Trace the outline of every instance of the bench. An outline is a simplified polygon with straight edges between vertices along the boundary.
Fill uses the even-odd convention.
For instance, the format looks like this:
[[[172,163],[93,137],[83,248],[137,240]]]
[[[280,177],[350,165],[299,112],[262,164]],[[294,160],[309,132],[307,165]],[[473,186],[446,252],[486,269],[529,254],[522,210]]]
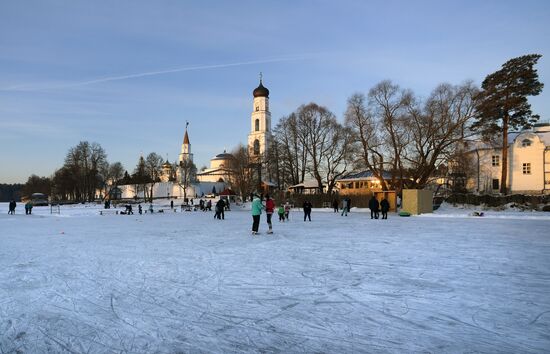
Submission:
[[[100,215],[117,215],[119,214],[119,210],[113,209],[114,210],[108,209],[104,209],[106,210],[101,210],[99,211]]]
[[[172,212],[177,212],[177,208],[172,209],[170,208],[159,208],[157,209],[153,209],[153,211],[152,213],[163,213],[168,212],[172,210],[174,211]],[[148,209],[144,209],[144,213],[151,213],[150,210]]]

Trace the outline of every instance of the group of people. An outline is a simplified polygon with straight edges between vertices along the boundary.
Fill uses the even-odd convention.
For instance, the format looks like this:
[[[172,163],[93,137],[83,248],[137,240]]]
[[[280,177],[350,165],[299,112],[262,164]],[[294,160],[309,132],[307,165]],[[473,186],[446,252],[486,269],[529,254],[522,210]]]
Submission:
[[[15,214],[15,209],[17,204],[16,204],[15,200],[12,199],[9,204],[9,209],[8,214],[13,215]]]
[[[13,198],[9,203],[9,209],[8,214],[11,215],[15,215],[15,211],[17,204]],[[33,204],[32,201],[29,201],[24,205],[25,209],[25,214],[27,215],[31,215],[32,213]]]
[[[348,212],[350,211],[351,205],[351,200],[348,196],[347,198],[344,198],[342,202],[342,209],[341,216],[347,216]],[[338,212],[338,202],[336,199],[333,203],[333,207],[335,208],[335,212]]]
[[[216,204],[215,207],[215,211],[214,218],[220,220],[224,220],[224,211],[226,207],[226,204],[224,199],[222,198],[220,198]],[[210,199],[208,202],[211,203]]]
[[[390,206],[389,201],[385,198],[384,198],[379,202],[374,195],[373,195],[369,201],[369,208],[371,212],[371,219],[378,219],[381,210],[382,214],[382,219],[387,219],[387,214],[389,210]]]
[[[273,234],[272,221],[272,217],[276,209],[280,222],[284,222],[285,220],[289,220],[289,215],[291,207],[289,203],[279,205],[277,209],[276,208],[275,201],[268,195],[266,195],[265,205],[263,204],[261,199],[259,195],[255,194],[252,198],[252,204],[251,211],[253,219],[252,230],[252,235],[257,235],[259,230],[260,218],[262,213],[262,209],[266,211],[266,215],[268,227],[268,234]],[[311,207],[309,212],[311,213]]]

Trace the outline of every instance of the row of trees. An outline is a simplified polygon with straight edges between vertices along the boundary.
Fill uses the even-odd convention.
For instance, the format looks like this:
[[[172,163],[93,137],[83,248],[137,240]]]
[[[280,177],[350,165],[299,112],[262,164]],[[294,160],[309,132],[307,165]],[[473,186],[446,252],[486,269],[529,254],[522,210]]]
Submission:
[[[486,141],[500,139],[502,151],[502,166],[501,191],[506,194],[507,166],[507,137],[510,129],[528,128],[539,119],[533,113],[526,97],[540,94],[543,86],[534,67],[541,56],[533,54],[512,59],[505,63],[500,70],[486,77],[479,90],[471,81],[458,85],[442,84],[436,87],[428,97],[424,98],[387,80],[372,87],[367,94],[357,93],[349,97],[342,123],[328,109],[315,103],[300,106],[296,111],[280,119],[273,131],[273,140],[266,156],[257,156],[246,147],[240,145],[232,153],[235,159],[228,179],[234,183],[233,187],[244,196],[258,188],[253,171],[257,166],[268,165],[270,177],[281,187],[299,184],[310,178],[315,179],[321,193],[325,184],[328,194],[333,191],[339,178],[352,171],[367,170],[380,180],[383,189],[400,190],[404,187],[423,188],[440,172],[449,170],[450,164],[456,170],[467,171],[468,163],[464,148],[468,140],[481,137]],[[103,189],[103,194],[108,196],[110,188],[123,184],[134,184],[134,193],[152,199],[155,184],[160,181],[164,161],[158,153],[152,153],[140,158],[132,174],[128,174],[120,162],[108,163],[106,151],[98,144],[84,141],[69,149],[63,166],[50,179],[31,175],[23,193],[43,192],[64,199],[82,201],[95,199],[97,189]],[[196,167],[191,160],[172,165],[172,171],[179,170],[169,178],[180,184],[185,192],[195,179]]]
[[[23,188],[23,195],[28,196],[37,192],[52,196],[55,200],[91,201],[99,197],[105,197],[110,195],[111,191],[121,185],[132,185],[134,194],[137,195],[141,194],[147,199],[152,199],[155,184],[159,182],[163,171],[164,159],[158,154],[153,152],[144,157],[140,157],[131,175],[127,172],[121,162],[108,163],[107,154],[100,144],[82,141],[68,150],[63,166],[54,172],[53,176],[49,177],[30,176]],[[185,161],[179,165],[175,163],[171,165],[172,174],[169,176],[169,180],[178,182],[185,191],[194,180],[196,172],[196,168],[192,161]],[[179,178],[176,178],[176,169],[180,170]]]
[[[501,139],[496,145],[502,148],[502,165],[501,192],[506,193],[507,161],[507,137],[510,129],[527,129],[540,118],[532,112],[527,97],[540,94],[544,85],[539,82],[535,65],[541,56],[534,54],[512,59],[506,62],[499,71],[487,76],[479,90],[470,80],[460,85],[439,84],[426,99],[388,80],[382,81],[369,90],[368,94],[356,93],[348,99],[343,125],[327,108],[314,103],[301,106],[294,112],[280,120],[273,131],[274,141],[265,160],[270,162],[271,175],[280,186],[296,185],[311,177],[316,180],[320,191],[325,184],[328,194],[332,192],[338,178],[351,171],[367,170],[380,180],[383,189],[424,188],[431,180],[451,170],[465,174],[469,169],[470,162],[467,157],[467,143],[473,140],[489,143]],[[390,179],[382,178],[389,173]],[[244,157],[242,151],[236,155]]]
[[[281,186],[295,185],[309,178],[315,179],[321,192],[324,184],[328,193],[332,193],[338,179],[352,171],[366,169],[381,180],[383,189],[401,189],[405,180],[409,187],[423,188],[436,170],[456,152],[457,144],[466,137],[466,123],[474,116],[475,98],[479,90],[470,82],[457,86],[446,84],[439,85],[428,98],[422,99],[409,90],[405,90],[390,81],[382,81],[371,89],[367,95],[360,93],[352,95],[348,100],[343,124],[339,122],[334,114],[325,107],[312,103],[301,106],[294,112],[280,120],[273,132],[274,140],[266,160],[273,161],[271,174]],[[391,176],[390,186],[383,177],[388,172]]]

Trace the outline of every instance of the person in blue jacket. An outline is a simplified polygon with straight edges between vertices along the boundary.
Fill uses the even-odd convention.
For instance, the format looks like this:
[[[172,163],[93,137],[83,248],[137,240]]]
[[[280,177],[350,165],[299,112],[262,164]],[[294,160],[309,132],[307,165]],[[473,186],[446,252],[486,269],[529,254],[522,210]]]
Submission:
[[[259,226],[261,213],[264,208],[264,207],[258,195],[254,195],[254,197],[252,203],[252,207],[251,211],[253,219],[252,231],[252,235],[257,235]]]

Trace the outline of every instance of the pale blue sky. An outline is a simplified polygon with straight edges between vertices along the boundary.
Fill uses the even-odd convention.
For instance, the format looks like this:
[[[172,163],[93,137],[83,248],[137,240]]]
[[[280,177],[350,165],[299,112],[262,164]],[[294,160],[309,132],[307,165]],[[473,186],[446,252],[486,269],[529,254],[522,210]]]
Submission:
[[[534,110],[546,120],[550,119],[550,1],[195,1],[0,1],[0,183],[25,182],[30,173],[47,176],[62,165],[67,150],[82,140],[99,142],[106,150],[110,162],[121,161],[131,173],[141,153],[157,152],[173,161],[177,159],[187,119],[196,166],[207,165],[212,156],[246,141],[252,107],[252,91],[257,85],[259,71],[264,72],[264,83],[270,90],[273,124],[302,104],[313,101],[326,106],[342,120],[347,98],[355,92],[365,92],[380,80],[389,79],[424,96],[440,82],[460,83],[470,78],[477,83],[511,57],[532,53],[543,54],[538,66],[540,78],[547,86],[542,95],[531,100]]]

